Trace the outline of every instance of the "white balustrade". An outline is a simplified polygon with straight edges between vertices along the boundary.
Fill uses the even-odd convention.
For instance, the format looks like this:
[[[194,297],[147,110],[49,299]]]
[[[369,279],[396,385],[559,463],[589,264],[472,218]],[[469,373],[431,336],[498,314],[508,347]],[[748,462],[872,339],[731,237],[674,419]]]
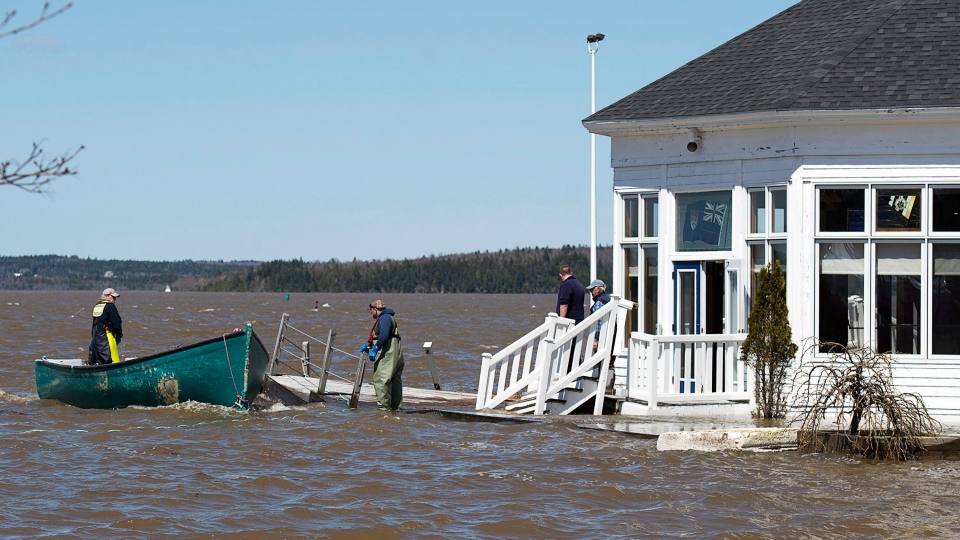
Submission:
[[[540,350],[544,344],[544,340],[565,332],[574,325],[574,321],[552,313],[547,316],[542,324],[501,351],[494,355],[483,353],[476,409],[494,408],[518,394],[523,394],[535,390],[541,370],[535,369],[538,359],[542,357]]]
[[[633,332],[629,343],[627,374],[627,398],[646,402],[649,408],[656,408],[659,402],[674,404],[753,400],[752,376],[746,365],[740,358],[740,348],[747,334],[711,334],[666,336]]]
[[[512,397],[525,397],[533,400],[530,409],[534,414],[567,414],[596,395],[593,414],[601,414],[609,362],[616,335],[623,335],[626,312],[633,307],[632,302],[614,299],[576,326],[572,325],[573,321],[550,314],[543,324],[495,355],[483,354],[476,410],[496,408]],[[597,350],[593,351],[595,336],[597,340]]]

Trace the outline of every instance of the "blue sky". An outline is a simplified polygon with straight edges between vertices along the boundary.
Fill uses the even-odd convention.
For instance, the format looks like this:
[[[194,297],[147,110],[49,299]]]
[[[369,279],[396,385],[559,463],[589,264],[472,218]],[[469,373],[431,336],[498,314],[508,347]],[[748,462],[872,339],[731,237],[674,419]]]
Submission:
[[[589,242],[590,136],[580,123],[590,112],[590,58],[584,37],[599,31],[607,36],[597,54],[597,108],[610,104],[794,4],[792,0],[528,2],[136,1],[75,0],[73,9],[29,31],[1,40],[0,160],[26,157],[33,141],[42,141],[47,153],[60,154],[84,144],[76,164],[81,174],[55,182],[52,196],[39,196],[8,187],[0,189],[0,255],[62,254],[96,258],[167,260],[380,259]],[[597,137],[598,239],[611,244],[612,175],[607,137]],[[42,0],[0,1],[2,12],[19,11],[12,24],[29,22],[41,11]]]

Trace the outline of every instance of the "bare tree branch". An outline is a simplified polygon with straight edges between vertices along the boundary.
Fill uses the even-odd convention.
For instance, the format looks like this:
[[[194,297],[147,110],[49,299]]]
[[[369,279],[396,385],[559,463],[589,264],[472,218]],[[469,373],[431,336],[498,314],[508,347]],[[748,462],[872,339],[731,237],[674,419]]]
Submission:
[[[44,187],[53,180],[57,178],[76,174],[76,169],[70,169],[68,165],[84,147],[80,146],[77,150],[46,160],[39,143],[35,142],[29,156],[23,161],[12,160],[0,162],[0,186],[13,186],[32,193],[45,193]],[[7,37],[32,28],[62,13],[72,7],[72,1],[54,11],[49,13],[49,2],[45,2],[38,18],[27,24],[0,32],[0,38]],[[14,10],[7,13],[0,23],[1,31],[13,19],[17,12]]]
[[[39,143],[33,143],[33,147],[29,157],[22,162],[15,160],[0,162],[0,186],[7,185],[16,187],[32,193],[45,193],[44,186],[59,177],[75,175],[76,169],[69,169],[68,164],[84,149],[83,145],[74,151],[46,160]]]
[[[11,36],[23,31],[34,27],[45,21],[50,19],[62,13],[72,7],[72,2],[66,4],[66,5],[55,11],[48,13],[49,6],[49,2],[45,2],[41,12],[37,19],[29,23],[19,27],[14,28],[10,30],[0,32],[0,38]],[[16,10],[7,13],[0,24],[0,29],[6,26],[16,14]]]

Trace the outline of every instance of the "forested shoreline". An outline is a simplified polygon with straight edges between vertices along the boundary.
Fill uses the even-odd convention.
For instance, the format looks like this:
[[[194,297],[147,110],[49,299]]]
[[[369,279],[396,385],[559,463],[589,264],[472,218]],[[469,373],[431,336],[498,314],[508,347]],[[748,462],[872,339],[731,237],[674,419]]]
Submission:
[[[0,256],[0,290],[94,290],[112,287],[123,290],[164,290],[167,285],[179,290],[196,290],[206,282],[225,273],[259,265],[257,261],[165,261],[105,260],[56,255],[36,255],[32,256]]]
[[[589,248],[582,246],[564,246],[560,248],[530,248],[434,256],[399,260],[305,262],[301,259],[264,262],[250,261],[154,261],[106,260],[54,255],[0,257],[0,290],[95,290],[112,287],[122,290],[163,290],[169,285],[175,291],[252,292],[372,292],[395,293],[538,293],[555,292],[558,286],[557,271],[561,265],[568,264],[585,285],[589,276]],[[612,249],[602,246],[598,251],[598,276],[608,282],[612,273]]]
[[[564,246],[560,248],[521,248],[500,251],[424,257],[416,259],[394,260],[307,263],[301,260],[267,262],[255,267],[228,273],[200,288],[205,291],[232,292],[351,292],[414,293],[539,293],[556,292],[558,285],[558,268],[567,263],[586,286],[589,275],[589,248],[581,246]],[[612,273],[612,248],[598,248],[598,276],[608,282]]]

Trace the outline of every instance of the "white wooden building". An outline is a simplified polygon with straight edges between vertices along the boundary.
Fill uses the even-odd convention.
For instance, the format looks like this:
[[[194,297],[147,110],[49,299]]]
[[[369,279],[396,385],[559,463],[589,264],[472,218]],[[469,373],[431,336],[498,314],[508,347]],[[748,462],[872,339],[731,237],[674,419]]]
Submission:
[[[758,270],[776,258],[786,270],[789,317],[795,342],[817,360],[829,361],[827,352],[807,347],[814,340],[869,346],[895,356],[894,382],[900,390],[918,392],[934,415],[950,424],[960,423],[960,0],[806,0],[582,121],[590,132],[611,137],[614,178],[614,273],[611,293],[620,298],[577,325],[554,316],[496,355],[484,355],[476,409],[504,408],[537,414],[567,414],[592,404],[595,415],[601,411],[609,356],[616,358],[613,380],[623,414],[682,414],[749,413],[753,397],[752,378],[739,358]],[[597,353],[588,349],[598,322],[602,328]]]
[[[950,423],[960,422],[960,0],[806,0],[584,120],[587,130],[611,138],[615,198],[613,294],[638,304],[624,320],[628,347],[620,349],[616,372],[624,413],[651,414],[684,403],[745,403],[753,395],[745,369],[737,360],[751,304],[756,271],[775,258],[786,268],[789,315],[795,341],[804,350],[810,339],[867,345],[896,355],[895,383],[900,390],[920,392],[933,414]]]

